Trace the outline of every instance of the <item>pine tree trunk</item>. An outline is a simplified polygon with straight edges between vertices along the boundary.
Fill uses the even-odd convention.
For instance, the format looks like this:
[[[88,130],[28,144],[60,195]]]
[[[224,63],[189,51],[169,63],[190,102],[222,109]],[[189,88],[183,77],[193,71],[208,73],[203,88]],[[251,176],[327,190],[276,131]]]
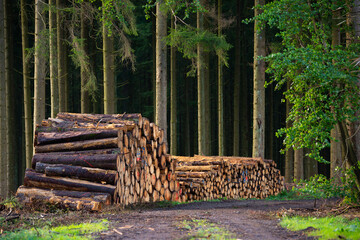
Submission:
[[[170,99],[171,103],[170,112],[171,110],[170,117],[171,115],[170,124],[170,154],[173,155],[177,155],[177,96],[176,75],[176,49],[173,47],[171,47],[170,66],[171,82]],[[171,19],[171,28],[174,29],[174,17],[172,14]]]
[[[294,152],[294,179],[299,180],[300,180],[304,179],[304,158],[303,149],[295,149]]]
[[[25,8],[26,5],[25,0],[21,0],[20,6],[21,10],[21,17],[22,51],[22,56],[23,78],[23,83],[24,105],[24,128],[25,146],[25,150],[26,168],[31,168],[31,161],[33,148],[32,143],[33,139],[32,138],[32,123],[31,100],[31,95],[29,71],[29,65],[26,59],[26,50],[29,46],[28,41],[28,19],[27,14]],[[58,105],[58,102],[55,104]]]
[[[352,136],[353,146],[354,144],[356,156],[359,162],[360,160],[360,130],[359,132],[360,126],[360,121],[358,120],[350,124],[350,136]],[[354,39],[359,39],[360,35],[360,13],[359,15],[360,9],[360,0],[354,0],[354,3],[352,13],[352,22],[354,30]],[[360,89],[360,76],[359,74],[357,84]],[[359,110],[356,114],[358,117],[360,114]],[[360,98],[360,94],[359,92],[359,96]]]
[[[166,36],[167,32],[167,15],[162,8],[163,0],[159,0],[156,4],[156,11],[157,15],[156,20],[156,107],[155,122],[158,126],[164,130],[164,139],[166,142],[167,136],[167,51],[166,44],[164,40]]]
[[[286,151],[285,156],[285,182],[288,183],[292,183],[294,178],[294,152],[293,148],[290,148]],[[288,118],[290,112],[291,106],[289,101],[287,98],[286,103],[286,118]],[[291,122],[287,120],[286,123],[286,128],[290,128],[292,124]],[[287,85],[287,91],[290,87],[291,83],[288,80]]]
[[[16,145],[15,131],[16,133],[15,108],[13,107],[15,104],[15,79],[13,76],[13,44],[11,38],[12,27],[11,10],[12,9],[11,2],[13,1],[5,0],[4,9],[4,24],[5,48],[5,77],[4,81],[6,82],[6,120],[7,150],[7,167],[8,189],[8,193],[16,191],[18,176],[18,162],[16,156],[14,147],[12,147]]]
[[[64,38],[64,30],[62,25],[63,21],[62,22],[63,15],[62,10],[63,12],[63,1],[59,0],[56,0],[56,6],[57,10],[56,15],[57,20],[56,18],[57,28],[56,26],[57,34],[57,53],[58,75],[57,73],[58,79],[58,83],[59,105],[59,112],[65,112],[66,110],[66,101],[67,103],[66,94],[66,84],[67,80],[66,69],[66,48]]]
[[[222,65],[220,57],[218,57],[218,152],[219,156],[223,156],[224,154],[224,112],[223,107],[224,109],[223,98],[223,76]],[[222,35],[221,19],[222,7],[222,1],[218,0],[218,15],[217,19],[218,23],[218,36]]]
[[[56,35],[56,4],[55,0],[49,0],[49,37],[50,59],[50,80],[51,102],[51,118],[55,118],[57,113],[59,112],[59,98],[58,85],[57,70],[58,72],[57,65],[57,51],[56,46],[57,48]]]
[[[257,29],[259,24],[257,20],[255,20],[254,33],[254,78],[253,115],[253,136],[252,157],[260,157],[264,158],[265,148],[265,90],[264,86],[265,82],[265,65],[264,60],[259,60],[258,57],[261,56],[265,56],[265,31],[263,30],[259,32]],[[255,16],[258,16],[262,11],[257,7],[264,6],[265,0],[255,0]]]
[[[1,152],[0,159],[0,196],[4,198],[6,197],[8,192],[7,183],[7,135],[6,131],[7,127],[6,116],[6,93],[5,70],[5,37],[3,29],[4,29],[5,16],[3,8],[6,0],[0,0],[0,5],[1,9],[0,14],[0,25],[1,23],[0,30],[0,79],[2,79],[0,82],[0,148]]]
[[[340,171],[336,171],[336,169],[342,167],[342,154],[341,139],[339,127],[336,125],[331,131],[331,138],[335,140],[331,140],[330,153],[330,177],[334,179],[337,184],[341,183],[341,173]],[[340,13],[339,11],[335,11],[333,14],[332,38],[332,47],[336,49],[336,46],[340,44],[340,28],[338,24],[339,23]]]
[[[241,65],[240,60],[241,60],[240,49],[240,40],[241,32],[240,27],[241,22],[240,13],[241,15],[240,6],[240,0],[238,0],[237,3],[236,27],[235,44],[235,53],[234,76],[234,101],[233,108],[234,106],[233,113],[234,111],[233,130],[233,155],[235,156],[239,156],[240,154],[240,83],[241,79],[240,74]]]
[[[81,64],[80,68],[81,74],[81,113],[90,113],[90,100],[88,90],[86,89],[86,85],[89,79],[89,73],[87,69],[85,68],[84,64]],[[81,38],[83,42],[81,46],[83,51],[87,56],[88,52],[88,43],[89,37],[88,39],[89,29],[87,23],[85,19],[85,14],[84,3],[82,3],[81,8]]]
[[[200,43],[199,45],[198,43],[197,50],[197,79],[198,109],[198,154],[201,155],[205,155],[206,153],[205,134],[205,90],[204,92],[205,84],[204,58],[203,48]],[[201,31],[204,27],[204,18],[202,14],[198,10],[197,15],[197,28]]]
[[[112,114],[116,112],[115,105],[116,98],[115,95],[115,88],[114,59],[114,55],[113,53],[114,49],[113,42],[114,44],[113,36],[109,36],[108,29],[104,22],[103,25],[103,62],[104,84],[104,113],[107,114]]]
[[[44,35],[45,25],[43,20],[44,16],[43,14],[44,12],[44,5],[43,1],[37,0],[35,2],[35,52],[34,57],[35,61],[34,70],[34,128],[35,130],[36,124],[40,124],[45,117],[45,61],[45,57],[44,46],[41,45],[44,44],[43,33]]]
[[[205,117],[204,115],[205,121],[205,127],[204,125],[205,132],[204,141],[205,139],[205,144],[204,155],[211,155],[211,116],[210,95],[210,57],[208,52],[204,52],[204,73],[205,77],[204,86],[204,97],[205,101],[204,105],[205,109]]]

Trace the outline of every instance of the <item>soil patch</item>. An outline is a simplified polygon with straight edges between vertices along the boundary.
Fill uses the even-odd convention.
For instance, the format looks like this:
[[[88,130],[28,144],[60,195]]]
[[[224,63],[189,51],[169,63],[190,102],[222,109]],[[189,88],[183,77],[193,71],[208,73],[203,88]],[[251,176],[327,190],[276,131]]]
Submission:
[[[191,230],[184,228],[184,221],[204,220],[230,232],[238,239],[277,239],[313,239],[306,236],[304,232],[291,232],[279,226],[280,217],[286,215],[319,215],[331,214],[336,208],[338,202],[334,200],[321,201],[318,205],[319,209],[314,209],[314,200],[308,200],[274,201],[263,200],[226,200],[218,202],[197,202],[168,207],[160,207],[156,204],[152,205],[137,206],[131,209],[127,209],[121,210],[113,206],[106,209],[101,213],[73,212],[66,212],[58,211],[54,213],[24,212],[20,212],[20,218],[16,220],[13,224],[9,223],[5,226],[3,230],[8,231],[18,227],[28,227],[35,226],[40,227],[48,222],[53,225],[95,221],[101,219],[107,219],[110,224],[108,230],[94,236],[99,239],[189,239],[191,235]],[[347,214],[355,211],[348,208]],[[2,216],[6,214],[4,210],[0,215]]]

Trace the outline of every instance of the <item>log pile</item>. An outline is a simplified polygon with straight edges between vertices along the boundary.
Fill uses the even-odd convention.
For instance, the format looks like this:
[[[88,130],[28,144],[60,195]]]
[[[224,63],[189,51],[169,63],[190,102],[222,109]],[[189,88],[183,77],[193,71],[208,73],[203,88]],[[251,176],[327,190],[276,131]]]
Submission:
[[[256,158],[205,156],[197,156],[191,157],[171,156],[177,163],[175,173],[180,184],[183,194],[182,201],[203,200],[208,200],[220,198],[265,198],[269,196],[278,194],[283,188],[284,184],[284,180],[279,171],[276,167],[276,163],[271,160]]]
[[[177,199],[180,188],[175,182],[174,170],[175,166],[167,155],[167,147],[164,141],[164,132],[157,126],[139,114],[91,114],[59,113],[55,119],[50,118],[42,121],[41,125],[37,126],[34,138],[34,147],[35,153],[32,160],[32,168],[25,171],[24,186],[19,189],[17,194],[22,201],[29,202],[36,200],[41,200],[56,203],[60,206],[66,206],[72,209],[83,209],[100,210],[102,205],[113,202],[124,205],[142,202]],[[70,195],[54,196],[50,199],[44,197],[43,191],[52,191],[54,190],[66,191]],[[101,194],[111,197],[93,197],[93,201],[89,202],[90,196],[97,196]],[[87,198],[82,200],[80,192]],[[34,188],[40,188],[37,195]],[[104,203],[101,199],[108,199]]]

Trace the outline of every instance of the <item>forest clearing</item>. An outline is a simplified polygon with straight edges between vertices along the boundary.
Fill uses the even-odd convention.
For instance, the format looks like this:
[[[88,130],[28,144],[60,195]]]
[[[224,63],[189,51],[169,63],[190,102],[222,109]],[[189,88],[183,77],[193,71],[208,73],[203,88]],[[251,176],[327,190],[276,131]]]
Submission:
[[[239,0],[137,0],[0,0],[0,238],[22,238],[27,235],[46,238],[87,238],[256,239],[332,239],[337,238],[360,239],[359,203],[360,193],[360,0],[334,0],[324,1],[302,0],[245,1]]]

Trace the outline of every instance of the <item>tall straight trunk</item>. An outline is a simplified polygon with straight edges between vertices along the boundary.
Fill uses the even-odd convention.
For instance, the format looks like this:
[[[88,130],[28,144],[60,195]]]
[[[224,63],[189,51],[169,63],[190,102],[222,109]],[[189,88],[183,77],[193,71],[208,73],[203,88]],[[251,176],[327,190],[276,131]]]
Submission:
[[[22,46],[22,56],[23,78],[23,83],[24,105],[24,130],[25,146],[25,150],[26,168],[30,168],[31,166],[32,153],[33,149],[32,144],[33,139],[32,138],[32,125],[31,98],[30,79],[29,74],[30,74],[28,62],[26,58],[26,50],[29,46],[28,41],[28,19],[25,7],[26,5],[25,0],[21,0],[20,4],[21,12],[21,24]]]
[[[203,150],[203,154],[208,156],[212,154],[211,151],[211,112],[210,91],[210,56],[209,52],[203,52],[203,56],[204,80],[204,90],[203,88],[204,96],[204,111],[205,115],[203,115],[205,125],[204,126],[204,144],[205,148]],[[209,29],[209,20],[208,22],[205,18],[204,21],[204,27],[205,29]]]
[[[253,136],[252,157],[260,157],[264,158],[265,148],[265,90],[264,86],[265,82],[265,65],[264,60],[259,60],[258,57],[265,56],[265,30],[257,31],[259,22],[255,19],[254,34],[254,75],[253,79],[254,83],[253,110]],[[255,0],[255,16],[258,16],[262,11],[257,7],[264,6],[265,0]]]
[[[265,146],[266,150],[266,158],[271,159],[273,159],[273,155],[274,135],[274,129],[273,124],[274,126],[273,113],[274,109],[273,105],[274,101],[274,85],[272,84],[267,88],[268,92],[268,96],[266,96],[268,106],[266,118],[267,119],[266,123],[268,127],[266,127],[266,138],[265,136],[266,142]]]
[[[211,155],[211,119],[210,88],[210,56],[208,52],[204,52],[203,54],[204,58],[204,79],[205,77],[204,84],[204,100],[205,116],[204,114],[205,122],[204,129],[205,133],[204,140],[205,142],[204,155]]]
[[[8,158],[7,153],[7,132],[6,109],[6,92],[5,69],[5,34],[4,32],[5,14],[4,10],[5,0],[0,0],[0,8],[1,6],[0,15],[0,80],[1,78],[0,85],[0,148],[1,152],[0,159],[0,196],[4,198],[6,197],[8,192],[7,181],[7,163]]]
[[[197,46],[197,85],[198,103],[197,101],[198,109],[198,154],[203,155],[201,154],[206,154],[205,133],[205,90],[204,92],[205,84],[205,80],[204,59],[203,48],[200,43]],[[201,31],[204,27],[204,19],[203,14],[198,11],[197,14],[197,28]]]
[[[107,114],[112,114],[116,112],[115,105],[116,98],[115,95],[115,84],[114,63],[114,55],[113,53],[114,49],[113,45],[114,41],[113,42],[113,37],[108,35],[108,32],[107,27],[104,22],[103,25],[103,63],[104,85],[104,113]]]
[[[336,125],[331,131],[331,135],[332,141],[331,139],[330,154],[330,177],[334,179],[337,184],[341,183],[341,172],[339,171],[335,171],[339,168],[342,167],[342,153],[341,140],[340,131],[338,125]],[[336,46],[340,45],[340,28],[338,24],[339,23],[340,13],[339,11],[335,11],[333,14],[332,36],[332,46],[335,50]]]
[[[152,93],[153,99],[153,118],[155,122],[156,114],[156,57],[156,34],[152,34],[152,87],[153,95]],[[151,15],[152,25],[152,32],[156,32],[156,16]]]
[[[290,183],[293,182],[294,176],[294,152],[293,148],[290,148],[286,151],[285,156],[285,181],[286,183]],[[288,118],[290,112],[291,106],[289,101],[287,98],[286,103],[286,118]],[[290,128],[292,124],[293,123],[288,120],[286,122],[286,128]],[[287,85],[287,90],[291,88],[290,87],[291,84],[288,80]]]
[[[166,44],[164,40],[167,34],[167,15],[163,7],[164,0],[159,0],[156,4],[156,106],[155,123],[164,130],[165,142],[167,138],[167,51]]]
[[[56,18],[57,28],[56,26],[57,34],[57,51],[58,77],[58,83],[59,105],[59,112],[65,112],[66,110],[66,101],[67,103],[66,94],[66,84],[67,80],[66,65],[66,48],[64,39],[65,35],[64,33],[64,29],[62,25],[63,21],[62,22],[63,14],[63,1],[59,0],[56,0],[56,6],[57,10],[56,14]]]
[[[171,47],[170,58],[170,82],[171,80],[170,98],[171,104],[170,109],[171,113],[170,114],[170,154],[173,155],[177,155],[177,100],[176,79],[176,51],[174,47]],[[171,29],[174,29],[174,17],[172,14],[171,19]]]
[[[360,160],[360,130],[359,132],[360,126],[360,121],[358,120],[350,124],[350,136],[352,136],[353,146],[354,144],[356,156],[359,162]],[[352,13],[352,22],[354,30],[354,39],[359,39],[360,35],[360,13],[359,15],[360,9],[360,0],[354,0],[354,3]],[[357,84],[359,88],[360,86],[360,75],[358,75],[358,79]],[[355,114],[360,117],[360,111],[359,111]],[[359,96],[360,98],[360,94],[359,92]]]
[[[240,154],[240,98],[240,92],[241,70],[240,72],[241,66],[240,44],[241,28],[240,30],[241,22],[240,14],[241,14],[240,0],[237,0],[237,7],[236,24],[235,47],[235,52],[234,75],[234,101],[233,108],[234,106],[233,112],[234,116],[233,125],[233,155],[235,156],[239,156]]]
[[[35,44],[34,63],[35,61],[34,70],[34,130],[36,125],[36,124],[40,124],[45,117],[45,57],[45,53],[43,43],[44,45],[44,38],[43,40],[45,27],[44,18],[44,10],[45,6],[44,2],[40,0],[36,0],[35,3]]]
[[[294,152],[294,179],[299,180],[305,179],[304,178],[304,156],[303,149],[295,149]]]
[[[56,27],[56,4],[55,0],[49,0],[49,37],[50,59],[50,80],[51,102],[51,117],[54,118],[59,111],[59,99],[58,82],[57,73],[58,75],[57,54],[57,43],[56,32],[57,34]]]
[[[223,98],[223,78],[222,63],[220,57],[218,57],[218,152],[219,156],[223,156],[224,154],[224,114],[223,107],[224,109]],[[222,0],[218,0],[218,15],[217,19],[218,23],[218,36],[222,35],[221,19],[222,9]]]
[[[83,63],[80,68],[81,74],[81,113],[90,113],[90,100],[88,90],[86,89],[86,85],[89,80],[89,73]],[[81,35],[83,52],[88,56],[88,52],[89,30],[87,23],[85,19],[85,14],[84,3],[82,3],[81,8]],[[89,65],[91,64],[89,63],[84,63]]]
[[[185,127],[184,125],[185,131],[185,152],[185,156],[190,156],[191,152],[190,147],[191,149],[190,140],[191,142],[190,137],[190,112],[189,114],[190,101],[189,90],[187,89],[190,89],[189,78],[185,78],[185,103],[186,101],[185,108]]]

